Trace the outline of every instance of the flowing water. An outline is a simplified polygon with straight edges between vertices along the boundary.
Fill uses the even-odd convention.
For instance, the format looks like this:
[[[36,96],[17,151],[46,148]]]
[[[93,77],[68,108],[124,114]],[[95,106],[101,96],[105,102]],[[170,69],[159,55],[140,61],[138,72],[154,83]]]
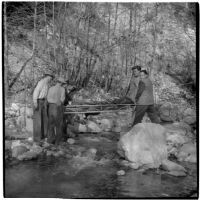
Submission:
[[[109,198],[160,197],[188,197],[197,192],[197,186],[196,165],[186,163],[185,167],[188,169],[189,173],[186,177],[174,177],[166,174],[158,173],[154,170],[149,170],[145,172],[141,172],[131,169],[125,169],[126,173],[124,176],[120,176],[116,175],[117,170],[124,169],[114,161],[92,162],[81,160],[78,162],[74,162],[74,160],[65,158],[44,157],[34,161],[26,161],[15,164],[6,164],[5,171],[5,197],[12,198],[12,197],[41,198],[45,197],[48,198]],[[93,140],[92,143],[99,151],[99,148],[103,149],[114,148],[113,144],[104,142],[98,143]],[[88,143],[84,143],[87,145],[92,146]]]

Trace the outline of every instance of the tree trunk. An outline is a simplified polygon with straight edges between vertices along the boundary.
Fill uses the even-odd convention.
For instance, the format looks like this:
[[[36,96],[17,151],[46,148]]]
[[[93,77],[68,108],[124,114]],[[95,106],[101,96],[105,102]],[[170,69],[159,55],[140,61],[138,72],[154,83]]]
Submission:
[[[108,9],[109,14],[108,21],[108,30],[107,35],[108,33],[107,40],[108,46],[110,46],[110,24],[111,18],[110,20],[111,16],[110,9],[110,4],[108,4],[109,8],[108,7],[109,11]],[[108,89],[109,78],[110,74],[110,58],[108,58],[107,63],[107,69],[108,67],[107,71],[109,74],[107,74],[107,77],[105,87],[106,92]],[[109,53],[111,58],[112,58],[112,50],[111,53],[109,51],[108,55]]]
[[[157,4],[155,4],[155,15],[154,24],[152,25],[154,30],[153,33],[153,39],[154,37],[153,42],[153,50],[152,63],[151,61],[152,65],[149,72],[150,72],[150,77],[152,74],[152,72],[155,65],[155,56],[156,50],[157,36],[157,14],[158,10],[157,8]]]
[[[109,46],[109,40],[110,40],[110,17],[111,17],[111,13],[110,13],[110,7],[109,7],[109,18],[108,18],[108,36],[107,36],[108,46]],[[110,6],[110,5],[109,5]]]
[[[35,2],[34,15],[34,31],[33,46],[33,58],[32,62],[33,64],[31,68],[32,79],[33,81],[33,87],[35,85],[34,82],[34,77],[35,79],[34,74],[35,60],[35,55],[36,41],[36,27],[37,13],[37,2]]]
[[[54,48],[54,66],[57,71],[57,69],[56,55],[56,46],[55,48],[56,41],[55,28],[55,18],[54,5],[54,1],[53,3],[53,39],[54,43],[53,46],[54,44],[53,50]]]
[[[6,14],[7,16],[6,7],[6,2],[3,3],[4,7],[4,49],[5,47],[4,56],[4,62],[5,60],[4,67],[4,79],[5,95],[5,99],[7,98],[8,92],[8,73],[9,69],[8,62],[8,48],[7,33],[7,18]]]
[[[129,34],[131,34],[132,30],[132,5],[130,8],[130,13],[129,26]]]
[[[116,3],[115,17],[115,20],[113,33],[115,34],[116,27],[117,23],[117,19],[118,15],[117,17],[118,7],[118,3]]]
[[[147,66],[147,50],[145,48],[145,66]],[[147,23],[149,22],[146,22],[145,25],[145,36],[147,33]],[[146,15],[148,16],[148,6],[147,9]]]
[[[129,27],[129,32],[130,40],[132,41],[133,40],[131,36],[132,34],[132,12],[133,14],[132,9],[132,3],[130,6],[130,12]],[[130,62],[132,66],[132,46],[131,45],[127,45],[129,46],[129,52]]]
[[[87,35],[87,50],[86,65],[86,78],[85,76],[86,80],[88,75],[89,77],[89,41],[90,37],[89,39],[90,27],[90,16],[88,16],[88,20]]]
[[[134,30],[136,36],[137,34],[137,9],[135,6],[134,20]],[[134,65],[136,65],[136,61],[137,57],[136,59],[137,54],[136,47],[134,47]]]

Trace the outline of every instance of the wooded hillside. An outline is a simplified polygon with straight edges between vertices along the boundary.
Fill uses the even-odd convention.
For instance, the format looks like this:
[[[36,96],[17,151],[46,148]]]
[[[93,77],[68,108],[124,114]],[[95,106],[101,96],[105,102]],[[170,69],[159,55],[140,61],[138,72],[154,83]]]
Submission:
[[[90,85],[103,88],[107,92],[114,92],[121,95],[127,86],[131,74],[130,70],[133,65],[140,65],[148,70],[155,81],[157,76],[161,77],[166,75],[171,76],[176,83],[185,85],[194,91],[196,83],[196,16],[197,4],[193,3],[118,3],[52,2],[4,2],[3,7],[4,25],[4,63],[5,91],[18,92],[25,90],[30,93],[44,71],[49,69],[58,76],[61,75],[69,79],[71,84],[75,84],[78,87],[85,87]]]

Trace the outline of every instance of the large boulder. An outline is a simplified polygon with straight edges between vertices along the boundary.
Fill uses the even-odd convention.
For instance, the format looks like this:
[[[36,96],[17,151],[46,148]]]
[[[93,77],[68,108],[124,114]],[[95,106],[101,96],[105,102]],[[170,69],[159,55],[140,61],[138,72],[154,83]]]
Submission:
[[[13,157],[17,158],[20,154],[21,155],[29,150],[26,146],[22,145],[18,146],[16,146],[12,148],[12,157]]]
[[[162,161],[167,159],[167,148],[165,135],[165,131],[166,131],[164,127],[158,124],[148,123],[140,123],[136,125],[131,129],[131,130],[122,136],[121,137],[118,145],[121,151],[124,151],[125,158],[133,164],[133,168],[137,168],[144,165],[148,166],[150,168],[157,168],[161,165]]]
[[[166,103],[160,106],[162,107],[159,108],[159,112],[160,118],[162,121],[171,122],[172,122],[176,121],[179,117],[179,113],[178,108],[177,106],[170,103]]]

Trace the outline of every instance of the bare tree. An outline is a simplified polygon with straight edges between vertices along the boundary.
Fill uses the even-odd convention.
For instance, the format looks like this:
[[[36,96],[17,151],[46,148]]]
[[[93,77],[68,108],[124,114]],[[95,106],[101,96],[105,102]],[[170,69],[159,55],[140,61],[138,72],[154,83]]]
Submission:
[[[8,89],[8,73],[9,69],[7,68],[9,68],[8,61],[8,48],[7,33],[7,17],[6,6],[6,2],[4,2],[3,6],[4,4],[4,62],[5,60],[4,65],[4,80],[5,94],[5,98],[7,97]]]

